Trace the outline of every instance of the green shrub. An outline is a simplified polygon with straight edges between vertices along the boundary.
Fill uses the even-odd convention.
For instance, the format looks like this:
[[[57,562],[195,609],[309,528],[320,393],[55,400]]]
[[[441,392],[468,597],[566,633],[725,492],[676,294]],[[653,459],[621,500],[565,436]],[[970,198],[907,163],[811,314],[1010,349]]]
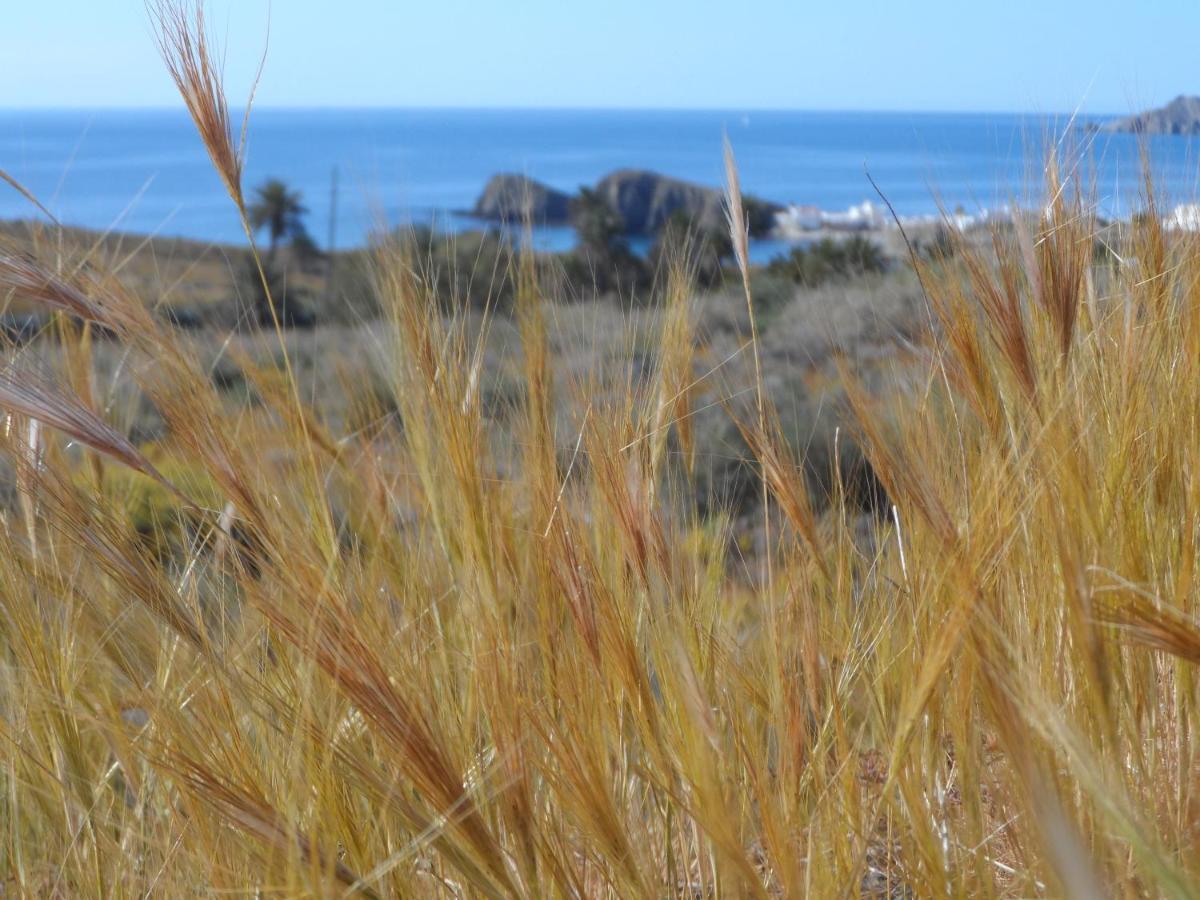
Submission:
[[[764,319],[760,324],[766,327],[774,316],[784,308],[795,298],[797,292],[796,285],[793,280],[775,270],[768,268],[755,268],[750,275],[751,291],[756,313]]]
[[[601,294],[614,292],[629,296],[649,283],[649,273],[646,263],[633,252],[624,233],[624,225],[618,213],[593,189],[582,188],[571,202],[571,221],[578,238],[578,246],[562,258],[562,269],[570,287],[578,296],[587,296],[593,292]]]
[[[409,245],[417,272],[428,285],[448,312],[465,308],[475,310],[489,309],[502,312],[511,310],[514,293],[513,272],[515,249],[511,240],[504,233],[493,229],[446,234],[423,227],[409,230],[400,240]]]
[[[724,267],[733,259],[733,248],[728,229],[708,227],[696,221],[684,211],[678,210],[669,217],[657,234],[648,254],[647,260],[650,270],[661,276],[679,254],[685,254],[687,263],[697,288],[710,289],[722,283],[725,276]]]
[[[834,280],[842,280],[867,274],[883,272],[887,267],[887,258],[877,243],[858,234],[844,239],[823,238],[809,245],[794,248],[789,254],[775,259],[767,266],[773,273],[787,276],[797,283],[810,287],[817,287]]]
[[[105,487],[108,494],[122,503],[128,515],[128,520],[145,546],[159,559],[164,560],[185,552],[194,539],[203,519],[203,510],[217,510],[223,505],[221,490],[202,467],[180,460],[159,444],[149,444],[142,449],[162,474],[200,508],[190,507],[163,485],[145,476],[120,467],[109,467],[105,473]]]

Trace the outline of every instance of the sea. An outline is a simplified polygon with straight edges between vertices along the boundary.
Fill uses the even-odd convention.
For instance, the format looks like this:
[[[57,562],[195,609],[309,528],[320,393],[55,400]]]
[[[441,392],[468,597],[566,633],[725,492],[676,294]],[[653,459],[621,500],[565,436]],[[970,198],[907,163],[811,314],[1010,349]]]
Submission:
[[[1065,115],[867,112],[460,109],[255,109],[249,123],[245,172],[247,192],[267,178],[280,178],[302,194],[310,233],[320,246],[361,247],[380,229],[422,224],[450,232],[482,227],[465,214],[493,173],[518,172],[568,192],[590,185],[615,168],[643,168],[714,187],[724,182],[723,141],[727,138],[735,154],[744,192],[769,200],[837,212],[867,201],[881,207],[884,197],[901,217],[922,217],[960,209],[969,214],[1038,202],[1044,182],[1044,163],[1053,155],[1107,216],[1127,216],[1141,206],[1143,145],[1158,186],[1171,203],[1189,203],[1198,196],[1200,141],[1181,137],[1138,138],[1095,130],[1101,119]],[[244,240],[237,216],[183,110],[0,110],[0,169],[19,181],[65,224],[225,243]],[[0,218],[35,218],[38,211],[16,191],[0,183]],[[533,241],[542,249],[565,250],[575,240],[568,227],[538,229]],[[763,260],[787,248],[781,241],[756,242],[753,254]]]

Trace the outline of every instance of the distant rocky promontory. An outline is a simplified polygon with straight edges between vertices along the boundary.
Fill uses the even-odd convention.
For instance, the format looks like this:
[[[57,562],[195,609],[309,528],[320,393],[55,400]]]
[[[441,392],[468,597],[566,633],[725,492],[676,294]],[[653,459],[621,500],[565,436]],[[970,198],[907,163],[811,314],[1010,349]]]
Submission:
[[[700,228],[725,228],[724,192],[718,188],[704,186],[646,170],[624,169],[606,175],[595,185],[595,192],[618,216],[627,235],[648,235],[657,233],[674,215],[683,214]],[[507,222],[521,220],[527,215],[534,224],[564,224],[570,221],[572,197],[563,192],[523,175],[501,174],[490,178],[471,213],[479,219]],[[752,235],[765,234],[774,226],[775,215],[785,208],[781,205],[747,196],[743,198]]]
[[[674,213],[683,212],[701,227],[719,227],[725,218],[723,191],[703,186],[648,171],[627,169],[614,172],[601,179],[596,186],[596,193],[621,217],[627,234],[650,234],[658,231]]]
[[[1200,135],[1200,96],[1192,96],[1180,95],[1165,106],[1111,122],[1103,128],[1106,132],[1129,133],[1155,135]]]
[[[570,199],[569,195],[523,175],[504,173],[491,177],[474,205],[472,213],[476,218],[502,222],[520,222],[527,216],[533,224],[544,225],[565,224],[569,219]]]

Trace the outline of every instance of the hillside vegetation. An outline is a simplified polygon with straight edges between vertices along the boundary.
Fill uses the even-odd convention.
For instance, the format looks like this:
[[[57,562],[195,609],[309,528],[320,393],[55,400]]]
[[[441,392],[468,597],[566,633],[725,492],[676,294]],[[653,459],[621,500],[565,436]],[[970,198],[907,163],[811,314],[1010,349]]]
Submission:
[[[1152,207],[1131,226],[1100,232],[1076,181],[1048,167],[1047,205],[978,243],[957,238],[898,278],[804,293],[774,308],[755,301],[735,167],[729,156],[731,238],[745,277],[742,295],[697,299],[684,246],[666,264],[649,305],[564,305],[528,255],[511,262],[512,318],[449,302],[410,241],[384,242],[370,254],[370,280],[384,323],[289,333],[278,318],[263,334],[200,335],[177,327],[91,251],[0,256],[0,288],[54,318],[42,335],[6,350],[0,381],[6,495],[0,533],[0,862],[5,893],[36,896],[351,895],[414,897],[1195,896],[1200,890],[1198,531],[1200,516],[1200,245],[1195,234],[1164,232]],[[234,204],[244,216],[240,150],[197,10],[165,0],[158,8],[162,50]],[[866,290],[878,305],[873,315],[832,312],[808,345],[795,323]],[[735,460],[741,487],[707,488],[715,456]],[[819,461],[797,423],[816,420],[835,412]],[[786,377],[788,359],[804,361],[801,381]]]

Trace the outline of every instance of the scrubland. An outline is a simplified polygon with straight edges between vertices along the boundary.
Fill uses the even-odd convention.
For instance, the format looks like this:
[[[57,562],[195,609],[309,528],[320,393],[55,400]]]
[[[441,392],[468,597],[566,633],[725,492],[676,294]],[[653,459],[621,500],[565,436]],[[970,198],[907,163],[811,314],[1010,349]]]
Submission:
[[[681,245],[649,299],[563,299],[530,256],[510,260],[511,310],[467,310],[409,242],[382,240],[363,262],[378,314],[307,329],[182,328],[161,310],[163,282],[122,279],[118,254],[64,241],[53,226],[0,259],[0,285],[11,301],[52,315],[45,326],[4,349],[0,441],[0,874],[13,896],[336,895],[483,897],[1194,896],[1200,889],[1197,566],[1200,517],[1200,245],[1196,236],[1162,229],[1148,180],[1145,216],[1101,231],[1071,159],[1048,164],[1045,205],[1012,223],[913,258],[892,274],[756,302],[756,275],[701,297],[691,286],[692,255]],[[239,144],[202,29],[188,6],[159,6],[162,48],[236,208],[243,210]],[[745,238],[731,159],[730,218],[735,247]]]

